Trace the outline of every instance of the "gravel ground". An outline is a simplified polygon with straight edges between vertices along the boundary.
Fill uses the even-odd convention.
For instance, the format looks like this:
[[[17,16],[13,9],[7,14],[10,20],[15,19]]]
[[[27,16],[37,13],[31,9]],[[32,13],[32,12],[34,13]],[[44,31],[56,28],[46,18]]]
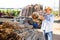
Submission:
[[[53,25],[53,31],[54,35],[53,36],[53,40],[60,40],[60,17],[56,18],[55,17],[55,21]]]
[[[60,23],[58,24],[59,23],[54,23],[53,31],[54,35],[53,36],[53,40],[60,40]]]

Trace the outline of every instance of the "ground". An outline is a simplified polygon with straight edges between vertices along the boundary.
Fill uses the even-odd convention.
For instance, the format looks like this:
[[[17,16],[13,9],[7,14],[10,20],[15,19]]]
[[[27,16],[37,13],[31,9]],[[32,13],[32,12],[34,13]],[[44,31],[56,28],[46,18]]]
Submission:
[[[53,40],[60,40],[60,17],[56,17],[55,20],[54,24],[53,25],[53,31],[54,35],[53,36]]]

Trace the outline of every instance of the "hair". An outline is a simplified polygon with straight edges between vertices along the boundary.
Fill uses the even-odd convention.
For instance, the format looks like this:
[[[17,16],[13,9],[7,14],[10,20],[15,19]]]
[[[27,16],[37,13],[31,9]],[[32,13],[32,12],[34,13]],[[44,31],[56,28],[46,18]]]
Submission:
[[[37,19],[38,17],[38,12],[33,12],[32,17],[33,19]]]
[[[49,7],[47,8],[45,8],[44,11],[47,11],[48,8],[51,12],[53,10]]]

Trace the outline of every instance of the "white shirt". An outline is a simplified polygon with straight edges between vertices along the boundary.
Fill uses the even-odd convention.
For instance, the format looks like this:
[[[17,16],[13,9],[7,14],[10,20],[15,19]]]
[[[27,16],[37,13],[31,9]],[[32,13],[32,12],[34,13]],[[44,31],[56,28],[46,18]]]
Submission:
[[[53,14],[47,15],[48,14],[44,15],[45,19],[45,20],[42,21],[41,29],[44,30],[45,30],[46,34],[48,32],[51,32],[53,27],[52,26],[54,22],[54,15]]]

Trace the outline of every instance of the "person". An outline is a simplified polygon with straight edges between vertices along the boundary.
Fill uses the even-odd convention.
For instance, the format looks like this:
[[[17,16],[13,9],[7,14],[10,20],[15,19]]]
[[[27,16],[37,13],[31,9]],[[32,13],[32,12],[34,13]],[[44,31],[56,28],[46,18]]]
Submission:
[[[41,26],[40,27],[41,23],[41,20],[38,19],[39,15],[39,12],[33,12],[31,16],[29,17],[30,19],[28,21],[29,25],[33,25],[33,28],[39,28],[40,30]]]
[[[42,21],[41,29],[42,29],[44,34],[45,40],[53,40],[53,34],[52,27],[53,29],[52,25],[54,21],[54,15],[52,13],[51,15],[52,9],[49,7],[45,9],[45,14],[43,15],[45,16],[41,15],[39,17]]]

